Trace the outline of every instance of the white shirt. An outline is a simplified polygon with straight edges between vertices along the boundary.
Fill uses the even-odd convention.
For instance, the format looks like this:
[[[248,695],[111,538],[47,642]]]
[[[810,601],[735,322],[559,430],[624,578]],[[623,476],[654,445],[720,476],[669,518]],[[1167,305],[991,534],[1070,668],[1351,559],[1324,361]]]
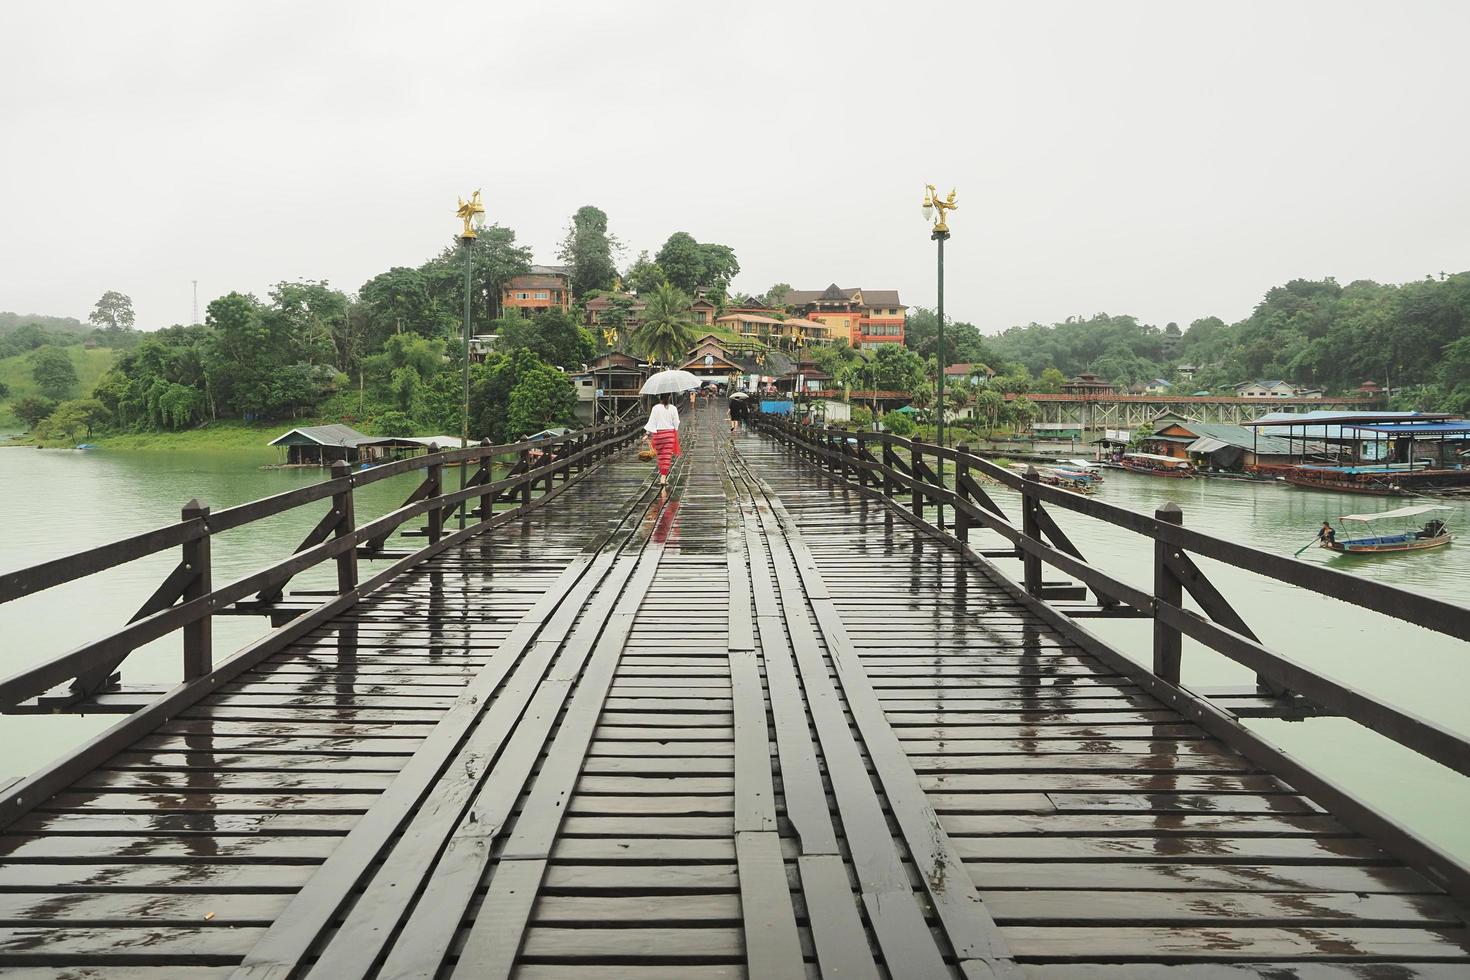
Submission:
[[[645,426],[645,431],[651,433],[667,430],[677,430],[680,425],[678,410],[672,405],[655,404],[652,409],[649,419]]]

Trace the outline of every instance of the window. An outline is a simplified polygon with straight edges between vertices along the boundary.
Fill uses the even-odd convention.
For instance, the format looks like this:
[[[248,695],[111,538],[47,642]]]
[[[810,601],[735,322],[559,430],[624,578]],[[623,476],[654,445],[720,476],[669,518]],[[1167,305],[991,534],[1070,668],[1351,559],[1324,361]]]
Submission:
[[[545,300],[549,298],[549,295],[547,291],[537,291],[535,297],[536,299],[541,300]]]
[[[521,300],[525,300],[529,299],[529,294],[526,292],[517,292],[517,298]]]

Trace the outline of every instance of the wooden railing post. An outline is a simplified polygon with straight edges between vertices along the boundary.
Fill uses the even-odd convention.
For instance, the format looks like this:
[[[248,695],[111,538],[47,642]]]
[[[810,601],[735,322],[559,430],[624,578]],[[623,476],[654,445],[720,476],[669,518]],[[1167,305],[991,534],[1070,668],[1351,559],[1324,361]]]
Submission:
[[[426,499],[431,500],[443,494],[443,462],[433,462],[427,468],[427,480],[429,484],[426,493]],[[444,515],[440,505],[435,504],[428,511],[427,535],[430,544],[436,544],[442,536]],[[437,453],[437,446],[431,445],[430,452]]]
[[[920,475],[922,463],[922,453],[917,438],[911,444],[911,464],[910,473],[912,478],[911,501],[911,509],[914,515],[922,519],[924,515],[924,509],[925,497],[921,489],[922,479]]]
[[[484,493],[480,498],[480,519],[482,523],[491,519],[493,515],[493,503],[496,495],[492,493]],[[491,454],[487,453],[480,458],[480,467],[484,475],[486,485],[494,482],[494,458]],[[482,439],[481,446],[486,448],[492,444],[488,438]]]
[[[212,591],[211,544],[208,530],[209,507],[200,503],[197,499],[192,499],[182,508],[181,517],[184,521],[199,519],[205,523],[205,534],[182,545],[182,561],[193,576],[181,594],[181,601],[186,603],[207,595]],[[207,675],[212,669],[212,613],[206,612],[202,617],[183,626],[183,680],[188,681]]]
[[[1181,670],[1182,637],[1179,630],[1158,619],[1156,607],[1153,628],[1153,673],[1164,680],[1176,685],[1181,682]],[[1178,607],[1182,606],[1183,590],[1182,583],[1168,563],[1176,547],[1156,538],[1154,545],[1154,594],[1156,606],[1166,604]],[[1154,517],[1159,521],[1182,526],[1182,512],[1179,506],[1171,501],[1156,509]]]
[[[332,508],[337,517],[337,522],[334,537],[341,538],[351,534],[355,529],[354,495],[351,480],[351,469],[346,461],[340,460],[333,463],[331,468],[332,480],[342,479],[347,481],[346,487],[332,496]],[[357,588],[358,580],[357,549],[353,546],[336,557],[338,593],[343,594]]]
[[[961,443],[956,446],[955,479],[956,493],[963,502],[967,504],[972,502],[966,488],[966,477],[968,473],[967,455],[969,451],[968,443]],[[970,521],[964,509],[956,506],[954,528],[956,538],[963,544],[967,544]]]
[[[520,506],[527,509],[531,502],[532,487],[534,482],[531,476],[532,463],[529,448],[523,448],[520,452],[519,460],[522,471],[522,480],[520,488]]]
[[[1042,539],[1041,524],[1036,512],[1041,502],[1028,485],[1022,489],[1022,530],[1025,537],[1038,542]],[[1028,551],[1021,549],[1024,586],[1027,592],[1034,596],[1040,595],[1042,584],[1042,563],[1040,557]],[[1029,485],[1039,484],[1039,473],[1033,465],[1027,467],[1024,477]]]
[[[895,470],[899,461],[898,455],[886,437],[882,443],[882,459],[887,470]],[[897,479],[889,472],[883,472],[882,477],[882,484],[884,496],[891,499],[897,491],[898,487]]]

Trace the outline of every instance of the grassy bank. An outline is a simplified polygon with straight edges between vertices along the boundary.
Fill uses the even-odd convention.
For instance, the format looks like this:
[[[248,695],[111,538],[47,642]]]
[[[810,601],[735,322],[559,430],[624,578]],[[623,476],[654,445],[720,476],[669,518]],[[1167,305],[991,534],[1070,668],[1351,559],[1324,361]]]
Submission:
[[[215,421],[204,427],[175,432],[102,433],[94,435],[88,442],[101,448],[131,450],[252,450],[266,451],[269,442],[294,427],[323,424],[322,419],[287,422],[246,423],[235,420]]]
[[[203,427],[176,432],[95,433],[89,438],[83,437],[82,441],[94,446],[108,449],[162,451],[200,450],[276,452],[267,448],[269,442],[294,427],[323,424],[332,420],[305,419],[294,422],[245,423],[235,420],[220,420]],[[13,444],[31,445],[38,442],[31,434],[17,436]]]

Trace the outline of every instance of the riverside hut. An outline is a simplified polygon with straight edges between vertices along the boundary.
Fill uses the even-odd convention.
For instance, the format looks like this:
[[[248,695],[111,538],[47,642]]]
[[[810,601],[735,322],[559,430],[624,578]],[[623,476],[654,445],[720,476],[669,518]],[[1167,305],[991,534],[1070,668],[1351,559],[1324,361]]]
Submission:
[[[340,460],[355,464],[360,460],[360,448],[363,444],[372,442],[373,438],[346,425],[338,424],[294,428],[271,442],[267,445],[285,448],[285,465],[325,466]]]

